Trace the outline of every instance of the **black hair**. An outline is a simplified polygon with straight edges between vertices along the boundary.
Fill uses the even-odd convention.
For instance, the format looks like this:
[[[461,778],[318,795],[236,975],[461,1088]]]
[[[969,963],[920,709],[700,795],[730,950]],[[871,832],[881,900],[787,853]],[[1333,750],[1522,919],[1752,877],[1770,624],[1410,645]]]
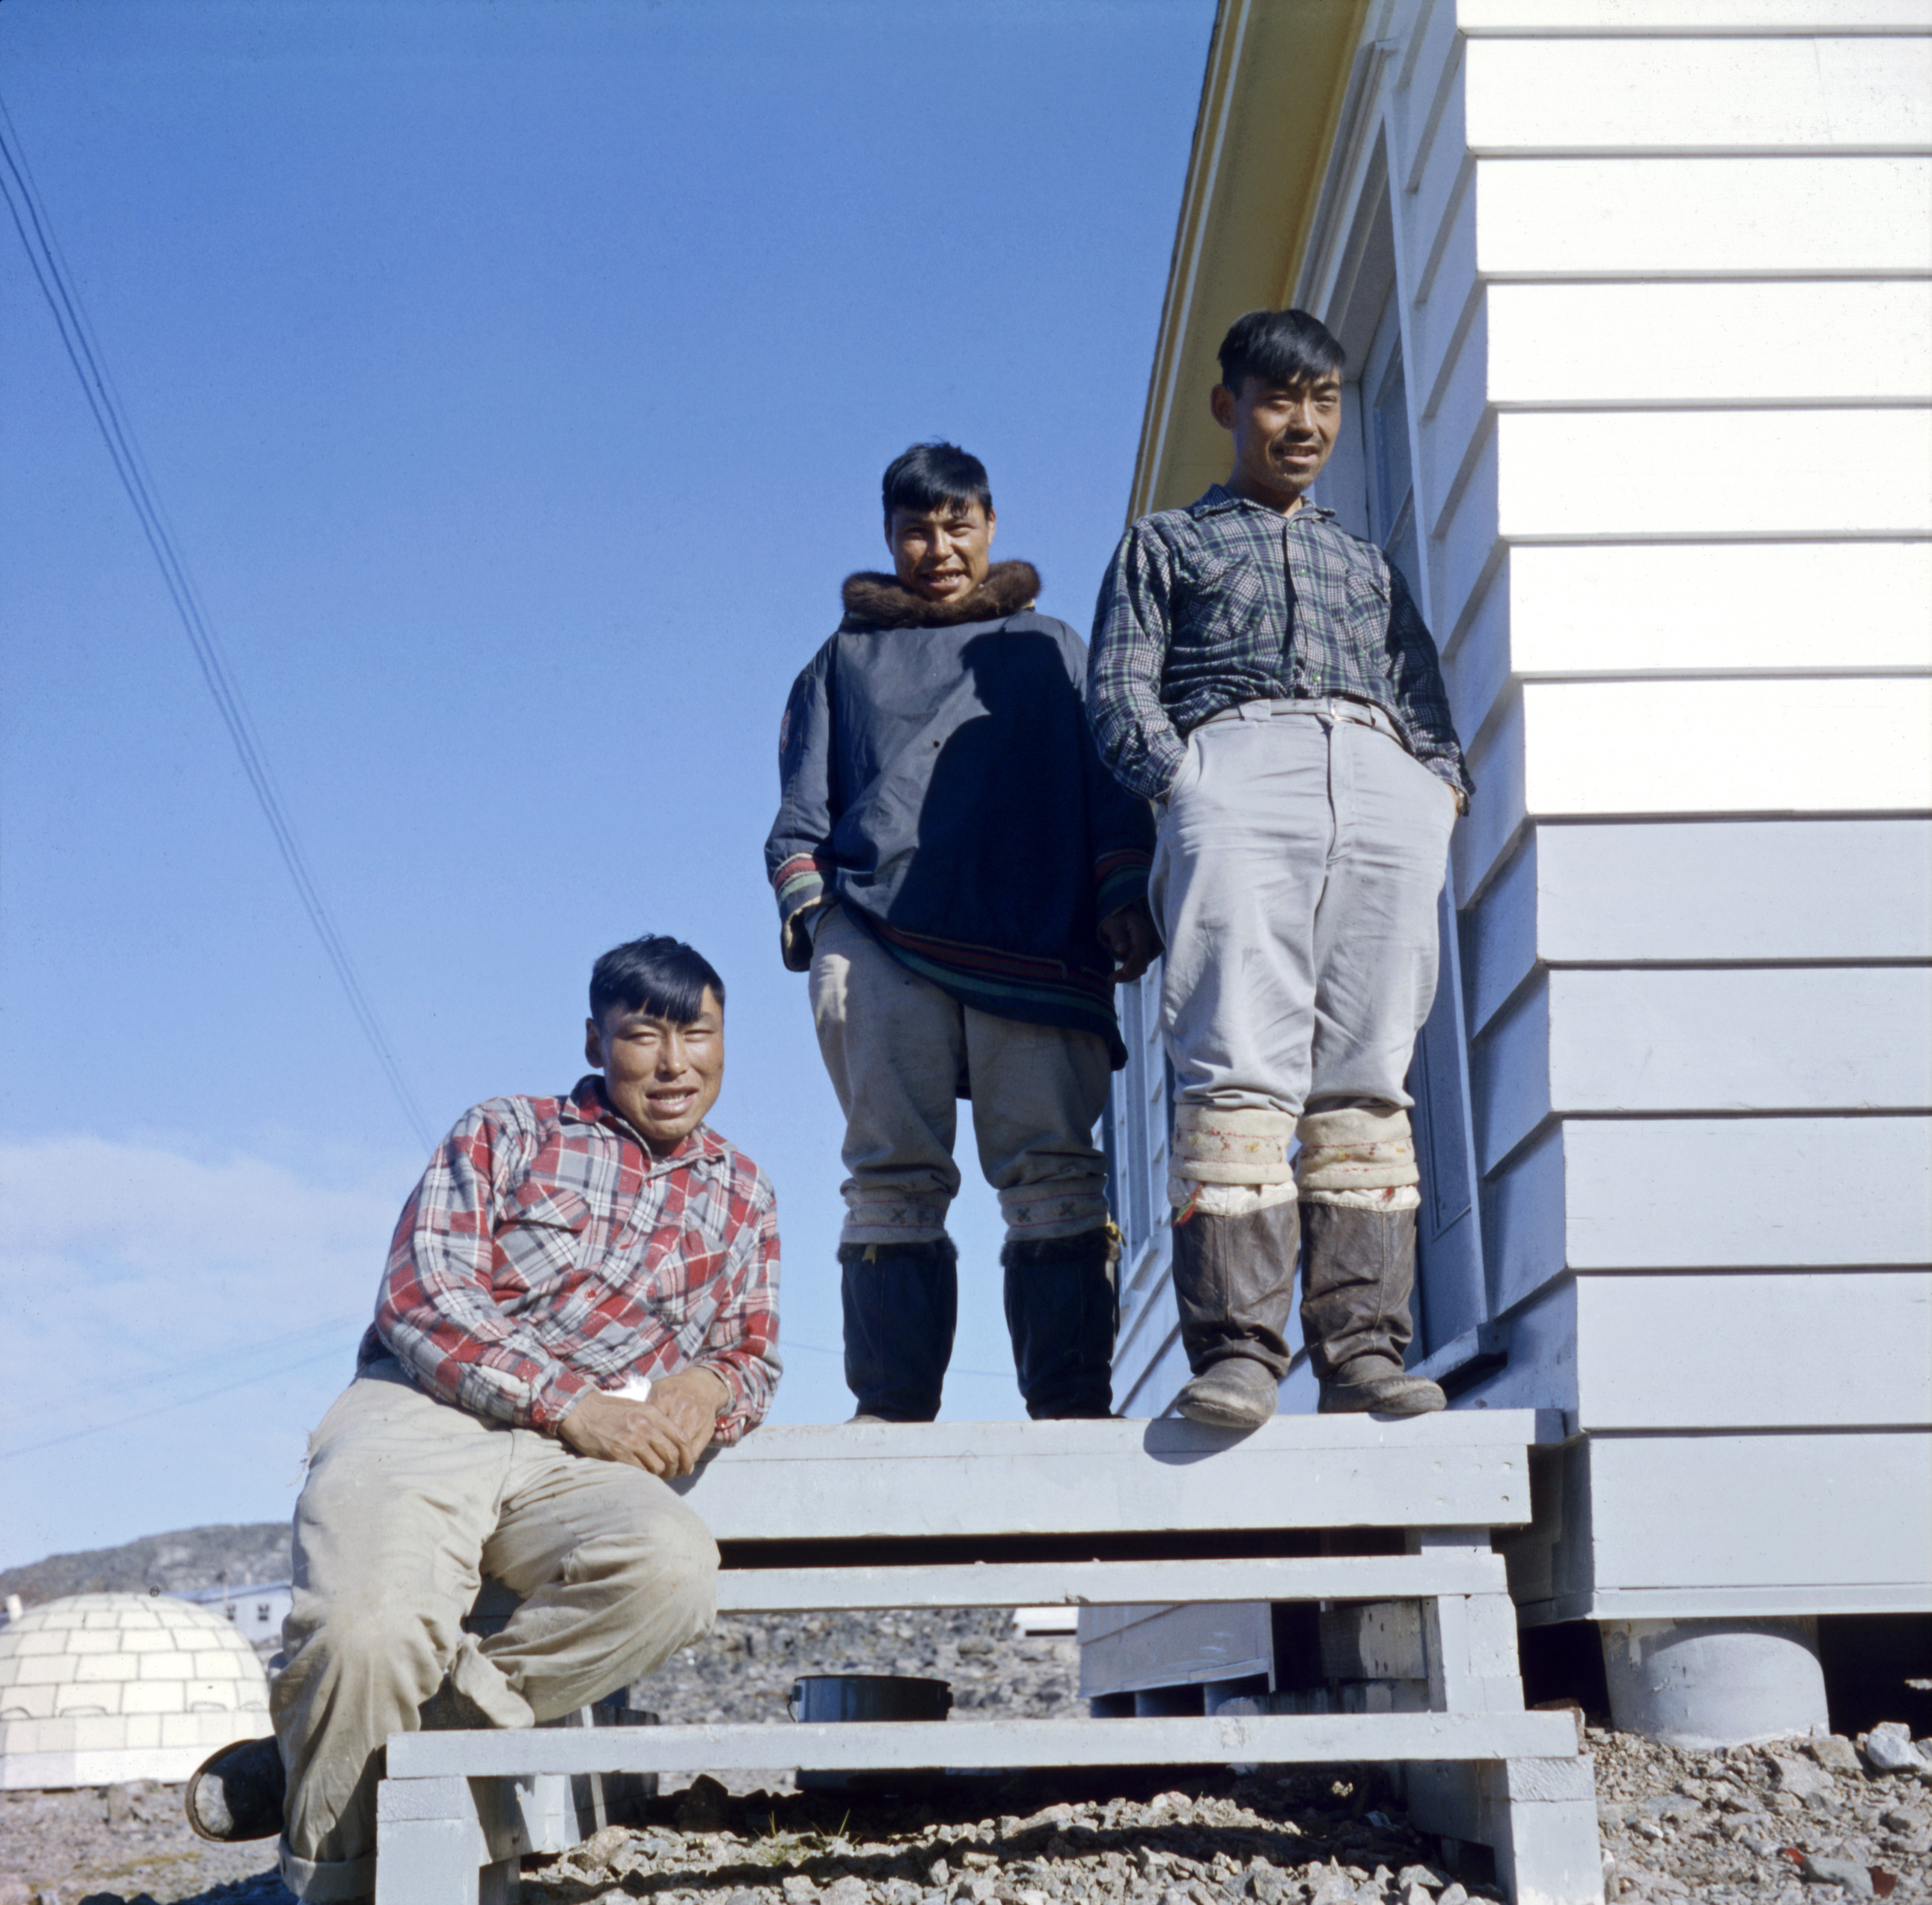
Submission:
[[[887,466],[882,480],[883,512],[889,529],[895,511],[902,508],[922,515],[950,504],[964,505],[976,502],[988,517],[994,512],[986,469],[979,459],[952,443],[936,441],[914,445]]]
[[[708,987],[722,1010],[724,1002],[724,984],[711,964],[688,944],[666,935],[646,935],[611,949],[597,959],[590,981],[590,1015],[601,1028],[608,1012],[642,1012],[684,1025],[695,1021],[703,1010],[703,994]]]
[[[1218,350],[1223,385],[1238,395],[1244,378],[1252,374],[1275,385],[1298,385],[1342,373],[1347,356],[1341,344],[1318,319],[1298,308],[1281,310],[1254,310],[1243,314],[1228,329]]]

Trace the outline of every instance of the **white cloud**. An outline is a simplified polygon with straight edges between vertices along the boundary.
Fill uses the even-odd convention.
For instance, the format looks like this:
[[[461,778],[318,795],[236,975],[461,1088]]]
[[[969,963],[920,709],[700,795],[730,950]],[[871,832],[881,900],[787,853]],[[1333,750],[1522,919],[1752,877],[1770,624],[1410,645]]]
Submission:
[[[283,1163],[245,1156],[210,1160],[162,1144],[77,1135],[0,1144],[0,1302],[8,1319],[8,1376],[0,1406],[0,1565],[200,1522],[256,1520],[285,1514],[304,1432],[350,1373],[355,1344],[370,1313],[390,1233],[417,1166],[375,1166],[336,1182],[314,1181]]]

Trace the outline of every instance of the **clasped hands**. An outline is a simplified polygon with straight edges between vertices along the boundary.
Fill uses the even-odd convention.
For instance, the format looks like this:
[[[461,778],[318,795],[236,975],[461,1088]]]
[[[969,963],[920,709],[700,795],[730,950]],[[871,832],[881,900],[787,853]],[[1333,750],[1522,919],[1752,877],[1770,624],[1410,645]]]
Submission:
[[[563,1418],[556,1430],[560,1438],[580,1454],[596,1459],[626,1462],[665,1479],[689,1474],[716,1434],[717,1414],[730,1403],[730,1391],[722,1378],[706,1367],[694,1366],[668,1376],[653,1378],[649,1398],[640,1402],[596,1390],[586,1391]]]

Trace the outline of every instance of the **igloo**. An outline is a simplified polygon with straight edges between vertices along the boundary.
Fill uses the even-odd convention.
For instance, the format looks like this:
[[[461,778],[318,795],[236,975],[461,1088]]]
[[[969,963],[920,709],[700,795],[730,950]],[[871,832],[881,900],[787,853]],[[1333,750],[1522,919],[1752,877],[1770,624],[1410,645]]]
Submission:
[[[182,1782],[208,1754],[227,1743],[269,1732],[266,1675],[251,1647],[219,1612],[174,1598],[99,1592],[67,1597],[31,1608],[0,1628],[0,1789],[46,1789],[106,1785],[132,1780]]]

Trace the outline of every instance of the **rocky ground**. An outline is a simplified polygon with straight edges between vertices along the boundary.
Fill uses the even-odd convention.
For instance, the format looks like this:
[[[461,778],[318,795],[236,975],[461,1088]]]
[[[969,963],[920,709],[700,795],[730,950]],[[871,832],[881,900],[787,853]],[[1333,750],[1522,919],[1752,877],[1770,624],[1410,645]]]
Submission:
[[[1412,1832],[1391,1790],[1369,1768],[1342,1767],[1242,1780],[1157,1772],[953,1781],[904,1796],[799,1792],[778,1772],[739,1780],[734,1792],[704,1777],[670,1778],[643,1826],[611,1828],[569,1856],[529,1862],[524,1892],[534,1905],[1455,1905],[1498,1895],[1484,1849],[1452,1847]],[[1858,1744],[1835,1739],[1688,1755],[1591,1726],[1610,1898],[1619,1905],[1667,1905],[1684,1898],[1732,1905],[1828,1905],[1868,1896],[1932,1900],[1932,1768],[1880,1771],[1873,1762],[1910,1758],[1896,1736]],[[802,1673],[868,1671],[936,1676],[953,1684],[956,1724],[1080,1712],[1072,1641],[1017,1639],[1004,1614],[736,1617],[633,1693],[666,1720],[780,1719],[792,1679]],[[194,1840],[182,1820],[178,1787],[8,1796],[0,1807],[0,1905],[288,1905],[266,1844],[216,1848]]]

